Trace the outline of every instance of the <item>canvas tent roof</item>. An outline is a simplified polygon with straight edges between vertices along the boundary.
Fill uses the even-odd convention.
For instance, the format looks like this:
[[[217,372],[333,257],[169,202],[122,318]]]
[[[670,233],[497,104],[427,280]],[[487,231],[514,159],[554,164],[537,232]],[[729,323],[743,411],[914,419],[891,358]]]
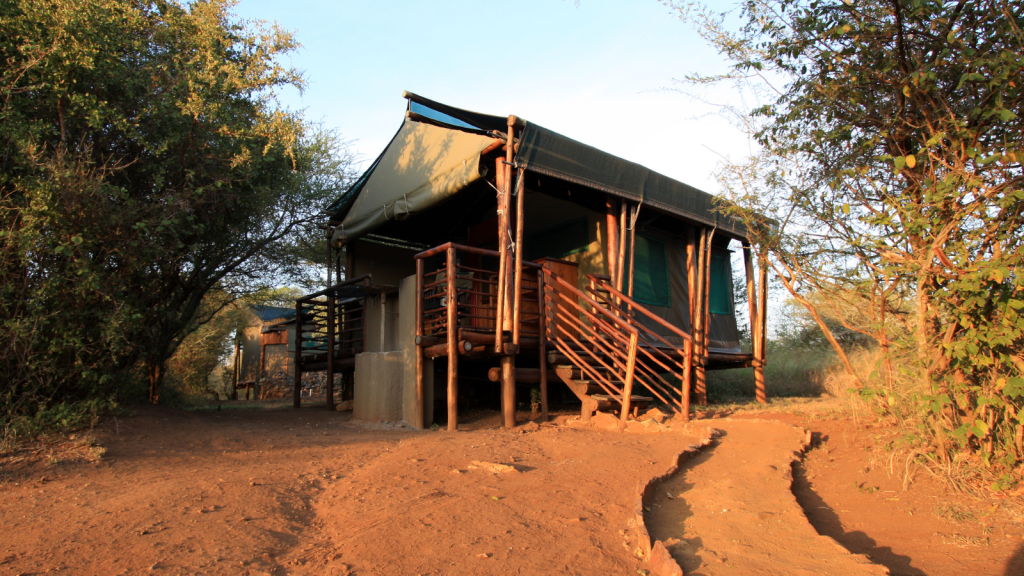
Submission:
[[[507,130],[507,119],[454,108],[407,92],[408,107],[405,120],[395,137],[362,177],[345,194],[326,209],[336,227],[333,241],[338,244],[370,232],[391,219],[403,219],[422,211],[455,194],[487,175],[487,168],[480,163],[482,152]],[[747,235],[742,221],[716,212],[714,196],[636,164],[571,139],[532,123],[526,122],[521,132],[519,148],[514,160],[518,167],[582,185],[648,206],[743,237]]]

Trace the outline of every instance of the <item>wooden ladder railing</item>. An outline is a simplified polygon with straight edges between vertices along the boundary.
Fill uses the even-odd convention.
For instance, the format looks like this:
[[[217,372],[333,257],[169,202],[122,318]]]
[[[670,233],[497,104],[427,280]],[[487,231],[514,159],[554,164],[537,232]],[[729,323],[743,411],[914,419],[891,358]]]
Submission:
[[[547,340],[583,374],[596,383],[614,400],[620,404],[620,419],[624,424],[630,412],[640,332],[628,322],[600,304],[575,286],[548,269],[544,267],[544,297],[546,312],[546,328]],[[588,304],[590,309],[581,305],[580,302]]]

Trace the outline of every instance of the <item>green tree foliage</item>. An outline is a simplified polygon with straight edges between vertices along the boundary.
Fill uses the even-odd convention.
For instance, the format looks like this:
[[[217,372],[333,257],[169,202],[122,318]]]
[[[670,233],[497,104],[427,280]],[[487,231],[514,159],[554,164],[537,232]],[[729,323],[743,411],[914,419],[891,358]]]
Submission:
[[[326,198],[335,197],[347,177],[349,156],[337,135],[317,128],[277,105],[276,90],[303,87],[300,73],[279,63],[279,58],[297,46],[292,36],[274,27],[236,20],[224,0],[183,3],[170,0],[13,0],[0,3],[0,326],[8,343],[0,351],[0,367],[6,373],[2,391],[6,417],[29,414],[45,405],[109,395],[140,369],[148,376],[150,401],[158,401],[165,365],[183,339],[238,296],[278,282],[287,271],[280,259],[294,230],[312,235],[310,224]],[[226,297],[206,298],[212,290]]]
[[[729,28],[730,18],[693,5],[675,5],[734,63],[732,75],[690,79],[697,82],[736,81],[762,99],[745,121],[764,149],[757,160],[725,171],[740,204],[773,215],[781,226],[762,226],[762,242],[784,279],[874,310],[866,331],[884,346],[897,328],[885,315],[900,315],[904,331],[911,339],[925,387],[921,402],[934,457],[945,460],[963,453],[976,454],[993,470],[1008,470],[1024,460],[1024,279],[1022,275],[1024,207],[1024,92],[1024,17],[1020,3],[1007,0],[952,1],[930,0],[749,0],[741,5],[739,29]]]

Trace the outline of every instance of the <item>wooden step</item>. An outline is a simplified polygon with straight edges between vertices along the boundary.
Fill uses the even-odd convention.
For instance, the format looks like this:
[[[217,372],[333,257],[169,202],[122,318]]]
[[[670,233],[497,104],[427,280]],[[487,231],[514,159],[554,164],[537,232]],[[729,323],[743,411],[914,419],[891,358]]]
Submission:
[[[634,395],[629,397],[631,406],[634,406],[638,403],[650,403],[654,401],[654,397],[651,397]],[[617,398],[604,394],[595,394],[591,396],[596,399],[611,402],[617,406],[620,404]]]

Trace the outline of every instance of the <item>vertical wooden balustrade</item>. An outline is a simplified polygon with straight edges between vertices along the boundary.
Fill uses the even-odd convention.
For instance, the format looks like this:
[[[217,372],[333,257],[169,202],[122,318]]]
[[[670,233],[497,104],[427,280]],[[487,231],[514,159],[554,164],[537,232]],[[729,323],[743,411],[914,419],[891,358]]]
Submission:
[[[612,286],[608,277],[588,275],[593,300],[602,308],[609,310],[616,316],[623,319],[636,329],[638,336],[637,355],[634,366],[635,383],[640,384],[656,398],[688,420],[690,403],[693,339],[691,335],[667,322]],[[634,318],[645,317],[665,330],[682,343],[673,343]]]

